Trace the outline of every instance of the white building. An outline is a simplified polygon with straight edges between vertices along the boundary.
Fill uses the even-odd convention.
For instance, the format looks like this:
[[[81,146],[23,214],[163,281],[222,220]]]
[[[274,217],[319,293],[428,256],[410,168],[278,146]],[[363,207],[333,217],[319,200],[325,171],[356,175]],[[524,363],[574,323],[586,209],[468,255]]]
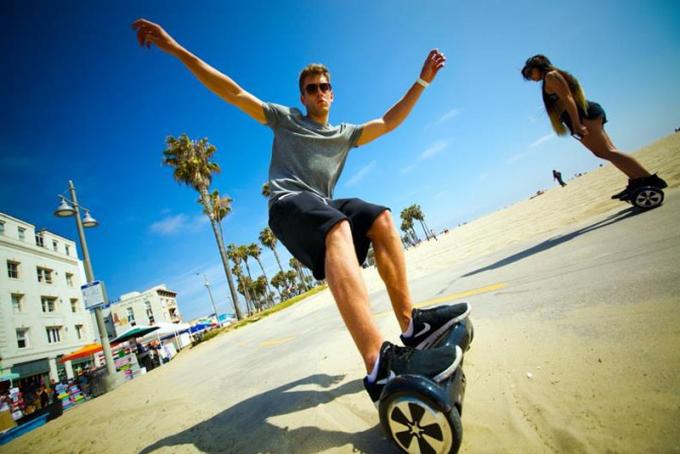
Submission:
[[[137,325],[154,325],[159,322],[176,323],[182,323],[182,318],[176,300],[177,293],[166,288],[165,284],[160,284],[140,293],[135,291],[123,295],[116,301],[111,304],[110,311],[114,326],[118,335]]]
[[[45,230],[37,231],[33,225],[0,212],[0,368],[20,374],[21,379],[43,376],[58,380],[60,371],[70,378],[74,375],[71,362],[58,363],[56,359],[94,341],[97,337],[95,326],[91,313],[85,309],[80,288],[85,279],[82,264],[78,258],[75,242]]]

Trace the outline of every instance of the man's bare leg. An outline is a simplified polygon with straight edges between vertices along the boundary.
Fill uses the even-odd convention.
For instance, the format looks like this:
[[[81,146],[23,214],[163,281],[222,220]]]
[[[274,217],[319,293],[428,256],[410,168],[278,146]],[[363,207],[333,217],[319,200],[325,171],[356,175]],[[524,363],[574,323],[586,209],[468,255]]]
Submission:
[[[384,211],[375,220],[368,233],[373,245],[377,267],[380,275],[385,284],[396,316],[402,332],[406,332],[410,322],[412,311],[412,303],[407,281],[406,267],[402,243],[399,235],[394,225],[389,211]]]
[[[365,363],[367,372],[371,372],[379,355],[380,349],[383,342],[383,338],[377,327],[373,314],[370,309],[367,290],[361,274],[353,243],[351,231],[348,221],[341,221],[328,232],[325,242],[326,246],[325,269],[326,279],[337,306],[346,325]]]

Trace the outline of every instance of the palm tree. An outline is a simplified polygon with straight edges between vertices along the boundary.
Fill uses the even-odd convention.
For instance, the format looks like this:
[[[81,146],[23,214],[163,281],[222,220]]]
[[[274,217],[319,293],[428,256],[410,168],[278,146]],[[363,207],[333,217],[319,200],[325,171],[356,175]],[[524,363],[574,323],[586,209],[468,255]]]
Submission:
[[[410,236],[415,245],[419,240],[413,226],[413,219],[411,215],[407,207],[407,209],[402,210],[400,216],[402,220],[401,229],[403,231]]]
[[[295,270],[297,271],[301,284],[301,289],[304,291],[308,290],[307,283],[306,283],[304,274],[302,270],[302,265],[298,260],[293,257],[289,260],[289,266]]]
[[[266,227],[259,233],[259,239],[262,244],[273,251],[276,260],[281,272],[284,271],[282,266],[278,255],[276,249],[277,239],[270,227]]]
[[[276,288],[279,293],[280,297],[280,301],[282,302],[286,299],[285,297],[287,293],[287,281],[285,273],[286,272],[280,271],[275,274],[271,280],[271,284]],[[283,292],[281,291],[281,287],[283,288]]]
[[[265,276],[259,276],[253,283],[253,291],[258,298],[259,301],[265,300],[265,304],[268,300],[270,302],[270,306],[273,306],[273,299],[271,299],[269,290],[268,286],[268,282]]]
[[[261,248],[255,243],[251,243],[251,244],[247,246],[247,249],[249,256],[255,259],[259,266],[265,279],[266,284],[266,293],[268,297],[272,304],[272,306],[274,301],[272,293],[268,283],[267,277],[263,266],[260,259],[261,252]]]
[[[223,234],[221,221],[231,213],[233,200],[230,196],[221,197],[217,189],[216,189],[209,193],[209,197],[211,204],[212,214],[219,226],[221,234]],[[210,216],[211,213],[207,212],[204,206],[203,213]],[[200,196],[197,202],[202,205],[202,201]]]
[[[254,313],[256,305],[255,300],[250,296],[251,294],[252,280],[248,276],[244,276],[242,271],[239,266],[234,266],[233,271],[238,279],[238,291],[245,297],[247,301],[251,301],[248,305],[249,314]]]
[[[227,247],[227,254],[229,258],[233,261],[235,265],[234,269],[237,270],[241,279],[242,271],[240,265],[243,260],[240,248],[233,243],[230,243]],[[250,297],[247,286],[246,285],[241,293],[245,296],[246,304],[248,306],[250,311],[251,298]]]
[[[302,290],[303,289],[298,289],[299,285],[297,285],[297,281],[299,277],[295,270],[289,270],[284,274],[286,281],[288,289],[289,288],[296,289],[295,294],[299,294]]]
[[[204,138],[197,140],[191,140],[185,133],[176,138],[170,135],[166,139],[166,148],[163,152],[163,163],[173,168],[173,176],[176,181],[192,187],[199,192],[204,211],[208,215],[216,240],[233,301],[235,314],[238,320],[243,319],[237,301],[237,295],[231,274],[222,236],[211,203],[208,189],[212,181],[213,174],[220,171],[219,165],[211,160],[217,149]]]
[[[271,189],[269,183],[270,182],[266,182],[262,185],[261,194],[266,198],[270,197],[271,193]]]
[[[419,204],[415,204],[410,207],[412,214],[413,219],[415,219],[419,221],[426,235],[426,237],[429,241],[430,236],[433,236],[436,241],[437,239],[435,235],[431,233],[424,220],[424,214]]]

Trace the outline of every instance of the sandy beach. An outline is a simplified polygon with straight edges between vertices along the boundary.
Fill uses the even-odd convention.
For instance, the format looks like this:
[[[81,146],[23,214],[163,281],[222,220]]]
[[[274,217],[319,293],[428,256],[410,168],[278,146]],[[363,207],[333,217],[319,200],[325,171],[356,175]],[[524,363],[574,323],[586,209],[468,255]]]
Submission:
[[[664,265],[663,270],[645,269],[639,277],[601,275],[602,285],[594,289],[576,279],[576,273],[597,274],[599,269],[582,270],[575,259],[542,286],[539,300],[528,277],[517,278],[508,267],[525,257],[547,251],[549,256],[540,272],[549,272],[568,240],[591,231],[592,250],[571,251],[570,259],[593,253],[595,262],[606,253],[597,249],[598,235],[604,239],[611,224],[628,206],[608,197],[626,184],[624,176],[608,164],[540,195],[479,218],[406,252],[409,277],[415,293],[430,299],[438,295],[424,292],[433,276],[452,275],[448,292],[479,289],[467,292],[473,305],[476,339],[464,362],[469,382],[463,416],[465,434],[461,452],[680,452],[680,327],[680,279],[661,281],[652,295],[635,280],[643,278],[653,286],[656,273],[680,278],[676,266]],[[0,448],[8,453],[247,452],[394,452],[382,435],[375,410],[361,388],[362,366],[338,315],[328,290],[284,311],[185,351],[169,364],[65,413],[62,417]],[[672,134],[634,153],[648,169],[658,172],[668,183],[667,206],[625,220],[643,225],[680,196],[680,134]],[[382,284],[376,270],[369,267],[364,274],[381,330],[397,333]],[[318,345],[282,331],[281,327],[300,326],[308,319],[326,320],[322,328],[309,328],[309,336],[325,335],[328,341]],[[676,220],[655,228],[680,246],[680,226]],[[255,364],[261,369],[256,378],[246,369],[226,370],[231,364]],[[625,260],[643,252],[622,244]],[[665,244],[658,256],[678,255]],[[503,306],[503,297],[514,298],[513,308]],[[566,294],[560,283],[570,287]]]

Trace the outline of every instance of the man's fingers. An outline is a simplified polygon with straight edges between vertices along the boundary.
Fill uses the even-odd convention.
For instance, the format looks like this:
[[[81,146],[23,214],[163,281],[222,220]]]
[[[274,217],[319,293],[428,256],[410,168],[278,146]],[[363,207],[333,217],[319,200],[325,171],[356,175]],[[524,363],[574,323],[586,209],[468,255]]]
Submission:
[[[137,32],[138,41],[141,46],[148,47],[147,42],[149,38],[151,35],[149,31],[143,29]]]
[[[143,19],[139,19],[135,20],[132,25],[132,29],[137,29],[141,27],[148,26],[154,26],[158,24],[156,24],[147,20]]]

